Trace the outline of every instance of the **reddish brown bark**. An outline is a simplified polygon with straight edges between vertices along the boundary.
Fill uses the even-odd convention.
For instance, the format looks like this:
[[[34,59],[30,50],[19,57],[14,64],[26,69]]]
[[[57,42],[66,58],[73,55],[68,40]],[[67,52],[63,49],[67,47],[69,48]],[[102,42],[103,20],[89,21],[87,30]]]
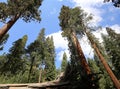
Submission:
[[[99,58],[103,65],[105,69],[109,75],[114,84],[117,89],[120,89],[120,82],[119,81],[114,74],[107,63],[103,56],[99,50],[94,42],[95,41],[91,41],[93,40],[91,39],[88,32],[86,32],[87,36],[90,41],[92,46]]]
[[[73,31],[72,34],[72,38],[74,42],[74,44],[78,53],[81,63],[84,69],[88,75],[91,74],[91,71],[89,66],[87,62],[81,47],[75,33]]]
[[[20,15],[17,15],[15,16],[11,19],[1,28],[0,29],[0,41],[3,37],[10,29],[15,23],[18,19],[19,19]]]

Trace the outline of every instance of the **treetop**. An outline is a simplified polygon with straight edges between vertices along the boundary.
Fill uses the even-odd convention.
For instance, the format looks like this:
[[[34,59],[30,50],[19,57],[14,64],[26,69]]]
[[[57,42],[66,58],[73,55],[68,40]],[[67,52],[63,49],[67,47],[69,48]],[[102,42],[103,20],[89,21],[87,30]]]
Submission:
[[[17,15],[19,15],[20,19],[21,18],[26,22],[34,21],[38,21],[38,22],[42,19],[40,18],[40,14],[41,10],[40,12],[39,8],[41,5],[43,0],[7,0],[7,2],[0,2],[0,21],[5,22],[6,20],[6,19],[10,18],[8,19],[15,17]]]

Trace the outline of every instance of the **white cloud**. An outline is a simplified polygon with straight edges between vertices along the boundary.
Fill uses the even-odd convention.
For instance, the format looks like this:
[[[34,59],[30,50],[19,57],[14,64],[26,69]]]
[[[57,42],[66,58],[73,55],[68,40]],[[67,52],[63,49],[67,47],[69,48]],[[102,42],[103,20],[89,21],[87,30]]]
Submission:
[[[110,27],[114,30],[116,31],[114,32],[120,33],[120,25],[116,24],[111,26]]]
[[[75,2],[77,6],[79,5],[83,7],[87,7],[88,5],[88,7],[95,6],[99,7],[100,6],[104,3],[103,2],[102,0],[73,0],[73,2]]]
[[[69,47],[67,45],[68,43],[66,39],[65,41],[65,37],[64,39],[61,34],[62,32],[61,31],[54,33],[53,33],[47,36],[53,36],[54,44],[56,49],[61,48],[61,49],[65,49]]]
[[[103,0],[70,0],[75,3],[75,6],[79,6],[84,10],[86,10],[84,11],[90,14],[93,14],[93,18],[94,18],[92,22],[93,23],[95,24],[93,25],[99,25],[97,24],[103,20],[102,16],[105,12],[104,9],[101,8],[104,3],[103,4]],[[55,48],[57,51],[59,48],[59,51],[56,56],[57,56],[58,60],[60,60],[61,62],[63,55],[63,53],[66,52],[68,57],[70,57],[70,55],[67,44],[68,44],[67,40],[64,39],[61,35],[61,31],[54,33],[49,35],[49,36],[53,36]],[[94,53],[93,54],[93,50],[90,46],[86,37],[83,37],[82,41],[81,39],[80,42],[81,46],[85,55],[86,56],[92,58]],[[104,28],[100,29],[92,33],[97,37],[95,38],[98,38],[101,43],[103,41],[101,35],[101,33],[106,34],[107,34],[106,30],[107,29]],[[110,27],[114,29],[115,29],[116,32],[120,32],[120,26],[118,25],[114,25],[112,26],[108,26]],[[109,9],[110,12],[114,11],[112,10],[114,9]],[[111,18],[111,20],[114,20],[114,18]],[[62,0],[57,0],[60,1],[64,1]],[[55,10],[52,11],[55,12]]]
[[[84,55],[88,58],[89,56],[89,58],[93,58],[93,53],[94,55],[93,50],[90,45],[86,36],[83,37],[83,38],[78,41],[80,41],[80,45],[81,45]]]
[[[99,42],[101,43],[103,40],[101,36],[101,34],[107,34],[107,32],[105,28],[100,28],[102,29],[98,29],[98,30],[93,32],[93,34],[94,34],[97,39],[98,37]]]
[[[103,34],[107,35],[107,33],[106,28],[101,28],[103,29],[98,29],[98,30],[93,32],[93,33],[95,36],[95,37],[99,39],[100,43],[104,41],[103,40],[101,36],[101,34]],[[105,26],[108,27],[112,28],[112,31],[113,29],[116,33],[120,33],[120,26],[117,24],[110,26]]]
[[[68,59],[69,61],[70,53],[69,55],[68,45],[68,41],[64,39],[66,38],[63,38],[61,34],[62,32],[60,30],[59,32],[53,33],[47,36],[53,36],[54,43],[55,47],[56,50],[60,50],[59,51],[56,55],[59,61],[60,60],[61,61],[63,57],[63,53],[66,52]]]
[[[83,10],[89,14],[93,14],[93,22],[92,20],[93,25],[97,25],[101,20],[102,22],[102,15],[101,17],[102,13],[105,13],[103,12],[105,11],[100,8],[103,4],[103,0],[72,0],[75,4],[75,6],[79,6],[83,9],[85,9]]]
[[[93,14],[92,26],[93,25],[99,26],[98,25],[98,23],[103,21],[104,20],[102,16],[104,13],[105,15],[105,10],[101,8],[102,6],[106,4],[107,3],[103,3],[103,0],[73,0],[71,1],[75,3],[75,6],[80,6],[83,10],[89,14]],[[99,29],[96,31],[92,33],[97,37],[95,38],[98,38],[101,43],[103,41],[101,36],[101,32],[103,34],[107,34],[106,29],[104,28],[100,29]],[[116,24],[116,25],[111,26],[107,26],[110,27],[117,32],[120,32],[120,26]],[[118,9],[113,8],[115,7],[111,8],[111,6],[108,10],[110,11],[108,12],[113,12],[117,10]],[[113,21],[115,18],[112,16],[110,20]],[[109,4],[108,2],[107,4]],[[86,50],[85,52],[87,52]]]
[[[68,59],[67,59],[69,62],[70,58],[70,54],[68,49],[64,49],[66,50],[62,50],[56,55],[58,56],[58,60],[62,61],[63,55],[65,51],[66,54]]]
[[[57,55],[57,60],[61,61],[63,57],[63,53],[66,52],[68,59],[69,61],[70,59],[70,53],[68,49],[68,43],[66,39],[65,41],[65,37],[64,39],[61,35],[62,32],[60,31],[55,33],[54,33],[47,36],[48,37],[49,36],[53,36],[54,43],[56,51],[59,50],[59,52],[57,52],[56,57]],[[81,46],[85,55],[86,56],[92,58],[93,56],[93,51],[91,47],[90,46],[89,44],[88,46],[88,42],[86,36],[85,38],[84,36],[82,40],[80,40]]]
[[[64,0],[57,0],[61,2],[62,1]]]
[[[59,53],[58,51],[56,55],[58,59],[57,60],[61,61],[63,57],[63,53],[66,52],[68,59],[69,61],[70,59],[70,53],[68,49],[68,44],[67,40],[64,40],[66,39],[62,37],[61,34],[63,32],[59,31],[55,33],[53,33],[51,34],[46,37],[51,36],[53,36],[54,43],[56,51],[57,50],[59,50]],[[91,58],[93,58],[93,53],[94,55],[93,50],[90,46],[88,42],[88,40],[86,36],[83,37],[83,38],[79,40],[80,42],[80,44],[83,50],[85,56]],[[99,39],[100,43],[103,41],[101,35],[102,34],[107,34],[106,29],[104,28],[100,29],[96,30],[98,31],[93,32],[93,33],[96,37],[97,38]],[[116,31],[114,32],[120,33],[120,26],[116,24],[117,25],[109,26],[110,27],[114,30]]]

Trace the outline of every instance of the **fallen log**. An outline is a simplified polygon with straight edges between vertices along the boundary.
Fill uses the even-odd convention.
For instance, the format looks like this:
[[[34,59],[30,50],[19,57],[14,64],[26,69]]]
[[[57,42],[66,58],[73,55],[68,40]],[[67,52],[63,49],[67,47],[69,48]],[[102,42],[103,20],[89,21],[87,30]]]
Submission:
[[[25,87],[23,88],[27,87],[25,88],[30,89],[36,88],[34,89],[38,88],[36,89],[42,88],[43,89],[43,88],[47,89],[48,88],[59,87],[66,86],[70,84],[69,82],[65,82],[53,81],[49,81],[51,82],[37,83],[33,83],[19,84],[0,84],[0,89],[11,89],[13,86],[14,88],[15,89]],[[15,87],[16,87],[17,88],[15,88]]]
[[[33,88],[49,88],[47,87],[51,88],[56,87],[66,86],[70,84],[69,82],[63,82],[51,81],[52,82],[47,82],[43,83],[35,84],[28,85],[28,87]]]

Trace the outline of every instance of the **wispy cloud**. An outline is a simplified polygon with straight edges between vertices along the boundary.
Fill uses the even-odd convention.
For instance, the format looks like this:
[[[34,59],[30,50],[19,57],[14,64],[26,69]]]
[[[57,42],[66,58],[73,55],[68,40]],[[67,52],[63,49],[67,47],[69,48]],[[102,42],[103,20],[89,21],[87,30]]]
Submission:
[[[61,34],[63,32],[59,31],[55,33],[53,33],[51,34],[46,37],[50,36],[54,36],[53,37],[55,48],[57,52],[56,57],[57,55],[57,60],[61,61],[63,57],[63,53],[66,52],[68,59],[69,61],[70,59],[70,53],[68,49],[68,42],[69,41],[65,40],[66,39],[62,37]],[[88,42],[88,41],[86,37],[83,37],[83,38],[79,40],[84,53],[86,57],[88,57],[92,58],[93,56],[93,51]],[[57,51],[58,50],[60,51]]]
[[[70,53],[69,55],[68,45],[68,41],[64,38],[63,38],[61,34],[63,32],[59,31],[55,33],[53,33],[47,36],[53,36],[54,43],[56,51],[59,50],[56,55],[59,61],[60,60],[61,61],[63,57],[63,53],[66,52],[68,59],[69,61]]]
[[[114,30],[116,31],[114,32],[120,33],[120,25],[116,24],[111,26],[110,27]]]
[[[97,39],[98,37],[99,42],[102,43],[103,41],[102,36],[101,38],[101,34],[103,34],[107,35],[107,32],[105,27],[101,29],[97,29],[99,30],[93,32],[93,34],[94,34]],[[116,33],[120,33],[120,25],[116,24],[111,26],[105,26],[108,27],[112,28],[112,31],[113,29]]]
[[[61,34],[63,32],[59,31],[55,33],[53,33],[51,34],[46,37],[51,36],[53,36],[54,43],[56,51],[57,50],[59,50],[56,55],[58,59],[56,60],[62,61],[64,51],[65,52],[66,52],[68,59],[69,61],[70,59],[70,53],[68,49],[68,41],[64,38],[63,38]],[[91,58],[93,58],[94,55],[93,50],[90,45],[88,40],[86,36],[85,36],[81,39],[79,39],[80,44],[83,50],[85,56]],[[99,38],[98,39],[102,44],[103,41],[101,35],[102,34],[107,34],[106,29],[105,28],[99,29],[96,31],[92,33],[97,37],[95,38]],[[116,31],[114,32],[120,33],[120,26],[116,24],[116,25],[109,26],[113,29],[114,30]]]
[[[104,10],[102,9],[101,8],[102,4],[103,6],[103,1],[101,0],[72,0],[75,4],[75,6],[79,6],[83,9],[85,9],[83,10],[89,14],[92,14],[93,15],[93,19],[92,24],[93,22],[95,26],[96,25],[101,21],[103,20],[102,16],[101,16],[103,12],[104,14]]]
[[[63,32],[59,31],[55,33],[53,33],[47,36],[53,36],[54,44],[56,49],[60,49],[58,48],[62,49],[66,49],[67,48],[67,44],[68,44],[67,40],[64,39],[66,38],[63,38],[61,34]]]
[[[70,58],[70,54],[68,49],[64,49],[66,50],[62,50],[57,54],[58,60],[62,61],[64,52],[65,52],[67,56],[67,59],[69,62]]]
[[[62,1],[64,0],[57,0],[61,2]]]
[[[83,36],[85,37],[81,37],[83,38],[79,40],[81,46],[84,54],[86,57],[87,58],[93,58],[94,55],[92,54],[94,54],[93,51],[93,50],[90,45],[86,36]]]

